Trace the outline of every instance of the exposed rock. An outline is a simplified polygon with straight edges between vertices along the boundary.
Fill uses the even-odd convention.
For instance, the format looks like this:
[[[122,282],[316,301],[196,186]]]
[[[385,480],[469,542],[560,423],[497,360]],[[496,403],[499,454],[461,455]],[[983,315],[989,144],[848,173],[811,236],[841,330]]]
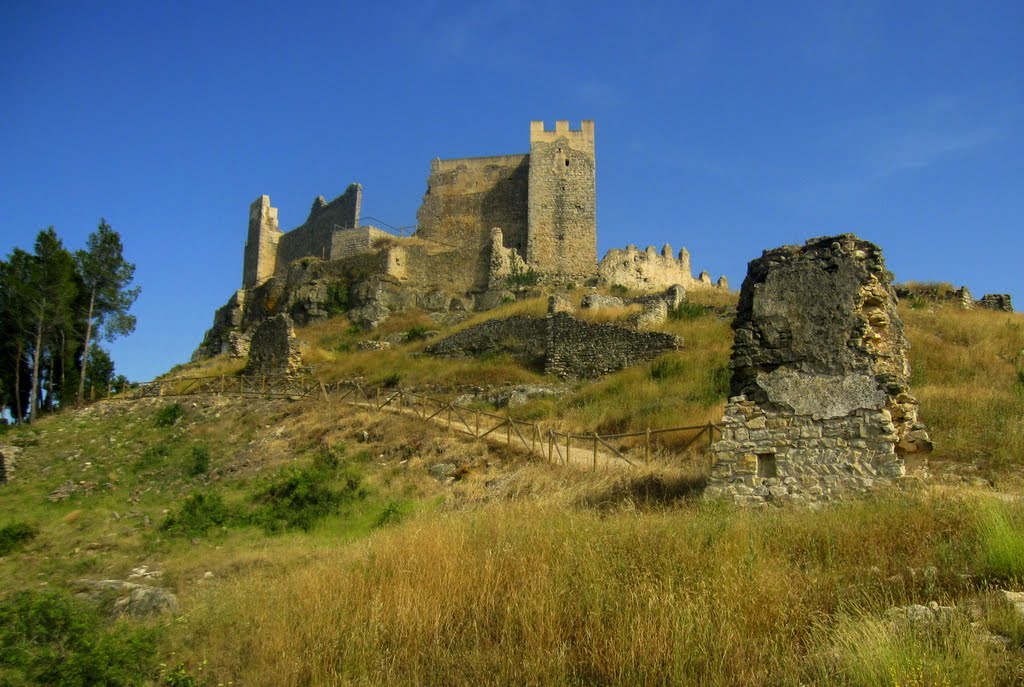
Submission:
[[[625,301],[621,298],[614,296],[595,293],[589,294],[583,297],[580,307],[584,310],[596,310],[615,309],[625,307]]]
[[[454,475],[459,466],[454,463],[439,463],[428,467],[428,474],[435,478],[442,481]]]
[[[849,233],[768,251],[749,265],[734,324],[735,338],[730,366],[733,371],[731,396],[725,410],[723,437],[711,447],[716,459],[707,493],[744,501],[827,500],[845,492],[860,492],[883,485],[905,473],[901,453],[931,450],[926,428],[917,419],[917,402],[909,392],[908,346],[895,305],[895,294],[879,248]],[[781,480],[780,489],[758,491],[769,480]]]
[[[14,479],[18,457],[23,450],[18,447],[10,445],[0,445],[0,485],[9,482]]]
[[[565,294],[560,293],[549,296],[548,309],[548,314],[562,313],[573,314],[575,311],[575,307],[572,301]]]
[[[109,604],[110,613],[116,617],[124,616],[138,618],[152,616],[166,612],[177,613],[178,605],[176,595],[165,589],[117,580],[96,580],[82,579],[75,583],[77,595],[105,605]]]
[[[244,371],[245,375],[264,375],[273,376],[298,374],[302,366],[299,344],[295,337],[292,319],[287,314],[280,314],[263,321],[257,328],[252,337],[248,362]]]
[[[947,625],[953,620],[955,609],[949,606],[941,606],[936,602],[930,602],[927,606],[918,604],[899,607],[891,607],[886,612],[886,617],[893,621],[920,628],[938,625]]]
[[[377,341],[369,340],[367,341],[361,341],[357,343],[357,349],[363,351],[377,351],[390,350],[393,344],[389,341]]]

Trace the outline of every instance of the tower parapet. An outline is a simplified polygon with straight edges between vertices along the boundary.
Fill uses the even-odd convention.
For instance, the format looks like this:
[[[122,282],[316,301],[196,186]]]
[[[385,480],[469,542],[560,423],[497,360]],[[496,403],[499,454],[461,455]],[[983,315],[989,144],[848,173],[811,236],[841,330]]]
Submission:
[[[545,129],[544,121],[532,121],[530,125],[530,142],[528,200],[527,262],[536,270],[552,277],[571,280],[588,278],[596,274],[597,256],[596,223],[596,167],[594,151],[594,124],[592,120],[583,120],[579,130],[572,130],[567,120],[559,120],[552,131]]]

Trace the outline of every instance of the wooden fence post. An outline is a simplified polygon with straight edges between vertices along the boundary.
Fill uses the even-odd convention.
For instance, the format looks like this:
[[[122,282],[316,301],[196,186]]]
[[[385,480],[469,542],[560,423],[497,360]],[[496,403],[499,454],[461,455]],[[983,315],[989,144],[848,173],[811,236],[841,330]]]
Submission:
[[[549,429],[548,436],[548,461],[549,463],[553,462],[553,449],[554,445],[553,432],[554,431]]]
[[[649,466],[651,460],[650,429],[648,426],[645,431],[645,464]]]
[[[597,469],[598,445],[598,436],[595,432],[593,440],[593,463],[592,468],[595,473]]]
[[[511,442],[511,422],[512,422],[511,418],[507,418],[505,428],[506,426],[506,442],[509,446]]]
[[[475,437],[479,438],[480,434],[480,410],[476,408],[475,413]]]
[[[566,436],[566,454],[564,458],[565,465],[568,465],[570,461],[571,452],[571,434],[567,433]]]
[[[381,390],[379,386],[376,389],[376,393],[375,410],[379,410],[381,406],[380,405],[380,394]]]

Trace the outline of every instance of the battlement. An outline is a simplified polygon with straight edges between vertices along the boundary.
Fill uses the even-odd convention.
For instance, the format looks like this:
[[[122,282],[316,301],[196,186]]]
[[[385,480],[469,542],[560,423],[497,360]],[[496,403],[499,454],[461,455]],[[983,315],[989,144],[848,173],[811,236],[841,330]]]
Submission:
[[[594,120],[582,120],[579,129],[571,129],[569,120],[556,120],[554,130],[546,129],[544,120],[532,120],[530,124],[530,140],[531,144],[535,142],[551,143],[561,138],[567,139],[572,144],[583,144],[593,149],[594,142]]]

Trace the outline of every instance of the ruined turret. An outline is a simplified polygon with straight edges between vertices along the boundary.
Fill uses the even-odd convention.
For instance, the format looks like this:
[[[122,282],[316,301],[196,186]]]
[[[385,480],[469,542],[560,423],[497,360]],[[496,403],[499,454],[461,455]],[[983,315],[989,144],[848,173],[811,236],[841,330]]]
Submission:
[[[928,436],[917,416],[918,404],[909,391],[908,344],[897,312],[895,295],[879,247],[850,234],[809,240],[804,246],[786,246],[768,251],[749,264],[734,324],[731,395],[725,410],[723,436],[711,449],[716,459],[708,494],[731,496],[740,501],[762,501],[775,499],[822,500],[843,492],[859,491],[904,474],[903,454],[932,448]]]

